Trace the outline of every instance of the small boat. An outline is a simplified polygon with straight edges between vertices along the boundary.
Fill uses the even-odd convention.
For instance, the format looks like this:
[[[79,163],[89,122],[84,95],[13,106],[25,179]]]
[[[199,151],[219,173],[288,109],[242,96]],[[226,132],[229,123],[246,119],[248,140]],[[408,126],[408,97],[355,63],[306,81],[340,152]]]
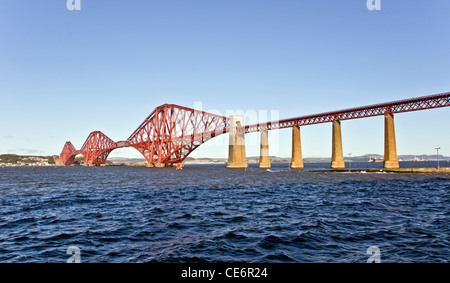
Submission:
[[[376,163],[380,162],[384,162],[384,159],[371,157],[368,162],[372,162],[370,163],[374,162]]]
[[[416,162],[426,161],[422,158],[423,159],[421,159],[415,156],[414,157],[413,161]]]

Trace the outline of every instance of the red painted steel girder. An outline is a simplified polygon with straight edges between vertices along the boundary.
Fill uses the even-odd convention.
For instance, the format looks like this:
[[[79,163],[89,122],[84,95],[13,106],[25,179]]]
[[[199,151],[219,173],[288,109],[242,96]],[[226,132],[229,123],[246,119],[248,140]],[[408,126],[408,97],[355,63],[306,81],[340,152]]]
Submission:
[[[76,155],[80,153],[80,152],[76,150],[76,149],[70,141],[66,142],[60,155],[62,162],[65,165],[70,165],[74,164],[75,158]]]
[[[165,104],[156,108],[134,132],[127,140],[128,144],[138,150],[146,159],[150,163],[177,163],[181,162],[195,149],[203,143],[216,136],[227,132],[229,124],[228,118],[221,116],[193,109],[172,104]]]
[[[70,165],[74,164],[75,159],[76,155],[81,154],[84,156],[86,165],[92,164],[93,165],[99,165],[105,163],[108,156],[111,151],[117,148],[129,147],[128,142],[124,141],[114,142],[108,137],[99,131],[91,132],[86,140],[81,150],[77,150],[70,141],[66,142],[66,143],[60,155],[63,165]]]
[[[95,131],[90,133],[90,134],[83,145],[80,151],[84,157],[86,165],[98,165],[106,163],[106,159],[111,151],[117,148],[117,144],[106,135],[99,131]]]
[[[245,133],[257,132],[264,130],[269,130],[286,128],[296,126],[301,126],[308,125],[331,122],[337,120],[347,120],[382,115],[389,113],[393,114],[421,110],[450,106],[450,92],[427,96],[372,105],[342,110],[333,112],[329,112],[305,116],[258,124],[244,126]]]

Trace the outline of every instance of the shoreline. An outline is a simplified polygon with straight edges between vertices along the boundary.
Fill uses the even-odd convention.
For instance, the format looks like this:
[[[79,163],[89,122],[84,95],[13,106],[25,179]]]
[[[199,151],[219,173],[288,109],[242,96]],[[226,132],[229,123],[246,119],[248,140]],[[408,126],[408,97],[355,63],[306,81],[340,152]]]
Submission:
[[[343,169],[329,169],[309,170],[305,170],[305,168],[299,169],[292,169],[292,170],[312,172],[315,173],[379,173],[440,173],[450,173],[450,167],[443,166],[438,169],[435,167],[427,167],[395,168],[391,169],[381,168],[371,168]],[[4,166],[0,166],[0,168],[7,167],[9,168],[14,167],[76,167],[80,166],[85,167],[90,167],[83,165],[73,165],[69,166],[57,165],[54,164],[50,165],[32,165]],[[96,167],[123,166],[126,167],[146,167],[146,165],[138,164],[130,165],[132,164],[111,164],[113,165],[95,166]],[[225,165],[225,163],[219,162],[217,163],[187,163],[184,165],[216,165],[221,164]],[[165,167],[171,167],[170,165]]]
[[[349,173],[347,172],[356,173],[378,173],[382,172],[391,173],[450,173],[450,168],[448,167],[442,167],[438,169],[435,167],[421,167],[417,168],[402,168],[388,169],[382,168],[372,169],[374,168],[368,169],[335,169],[313,170],[309,171],[312,172],[334,172]]]

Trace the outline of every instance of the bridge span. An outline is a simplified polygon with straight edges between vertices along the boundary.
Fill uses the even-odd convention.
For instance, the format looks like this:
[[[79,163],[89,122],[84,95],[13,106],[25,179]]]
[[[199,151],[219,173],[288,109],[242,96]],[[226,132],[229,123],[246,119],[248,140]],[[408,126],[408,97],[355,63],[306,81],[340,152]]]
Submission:
[[[189,154],[202,144],[212,138],[225,133],[229,132],[229,151],[227,168],[248,168],[245,152],[245,133],[261,132],[261,147],[260,168],[270,168],[268,136],[268,131],[286,128],[292,128],[292,157],[291,168],[303,168],[300,131],[301,126],[323,123],[332,123],[332,155],[331,168],[338,169],[345,168],[342,146],[341,121],[376,116],[384,116],[385,123],[384,152],[384,168],[399,168],[395,138],[394,119],[394,114],[450,106],[450,92],[438,94],[396,101],[317,114],[297,117],[253,125],[245,125],[243,116],[235,116],[225,117],[173,104],[165,104],[157,107],[126,140],[115,142],[100,131],[91,132],[80,150],[76,149],[70,141],[66,142],[60,155],[63,165],[73,165],[77,154],[82,154],[85,160],[85,165],[92,166],[105,164],[107,157],[114,149],[126,147],[134,147],[143,155],[147,162],[149,167],[162,167],[172,164],[182,163]]]

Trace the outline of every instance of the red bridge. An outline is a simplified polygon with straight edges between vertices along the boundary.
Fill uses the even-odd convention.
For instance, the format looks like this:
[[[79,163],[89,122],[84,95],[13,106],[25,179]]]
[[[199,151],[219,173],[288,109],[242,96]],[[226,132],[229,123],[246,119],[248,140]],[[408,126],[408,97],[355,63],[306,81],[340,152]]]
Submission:
[[[227,132],[229,125],[228,118],[189,108],[171,104],[165,104],[156,108],[132,134],[126,141],[115,142],[103,133],[99,131],[92,132],[88,137],[80,150],[76,150],[71,142],[66,142],[61,154],[61,158],[64,165],[70,165],[74,163],[75,156],[81,153],[84,157],[86,165],[100,165],[105,163],[108,156],[114,149],[125,147],[134,147],[143,155],[149,164],[154,164],[159,167],[165,164],[181,163],[190,153],[203,143],[216,136]]]
[[[124,141],[115,142],[103,133],[99,131],[95,131],[90,134],[79,151],[70,142],[66,142],[60,156],[64,165],[73,165],[76,155],[83,154],[86,165],[100,165],[105,163],[108,156],[114,149],[125,147],[134,147],[142,154],[151,166],[162,167],[168,164],[181,163],[194,150],[203,143],[214,137],[224,133],[230,132],[229,158],[227,168],[242,168],[247,166],[245,158],[245,142],[244,133],[263,132],[261,136],[261,158],[260,167],[269,167],[268,154],[267,131],[272,130],[293,127],[293,137],[292,168],[303,168],[303,163],[301,157],[300,126],[331,122],[333,123],[333,145],[332,168],[343,168],[342,142],[339,121],[385,115],[385,168],[392,168],[398,167],[397,152],[396,154],[393,114],[442,107],[450,106],[450,92],[439,94],[361,107],[298,117],[260,124],[242,126],[244,118],[235,116],[229,118],[189,108],[171,104],[162,105],[156,108],[132,134]]]

